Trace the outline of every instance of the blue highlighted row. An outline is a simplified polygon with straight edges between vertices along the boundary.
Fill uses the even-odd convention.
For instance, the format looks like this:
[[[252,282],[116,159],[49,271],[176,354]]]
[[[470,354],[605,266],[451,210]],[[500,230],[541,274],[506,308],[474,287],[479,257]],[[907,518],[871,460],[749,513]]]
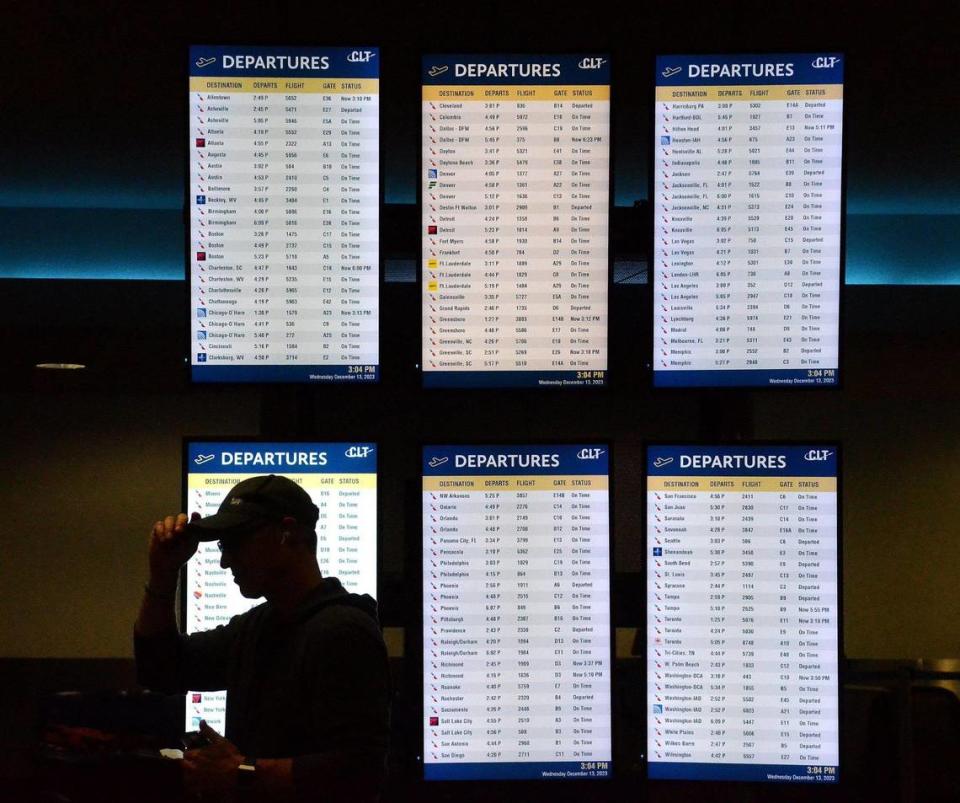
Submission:
[[[227,383],[236,382],[324,384],[371,384],[379,381],[380,367],[375,365],[320,365],[248,366],[192,365],[192,375],[193,382],[202,383]]]
[[[839,780],[839,767],[831,765],[724,764],[650,761],[648,765],[648,778],[660,780],[746,781],[751,782],[829,784],[836,784]]]
[[[653,371],[654,387],[826,387],[839,385],[839,370],[835,368],[826,369],[752,370],[695,370]]]
[[[424,764],[424,779],[429,780],[463,781],[484,780],[553,780],[594,779],[611,777],[610,762],[586,761],[588,762],[525,762]],[[606,765],[598,768],[598,764]]]
[[[423,386],[430,388],[520,388],[589,387],[598,387],[606,384],[606,371],[550,371],[546,372],[516,371],[423,371]],[[582,376],[589,373],[589,377]]]

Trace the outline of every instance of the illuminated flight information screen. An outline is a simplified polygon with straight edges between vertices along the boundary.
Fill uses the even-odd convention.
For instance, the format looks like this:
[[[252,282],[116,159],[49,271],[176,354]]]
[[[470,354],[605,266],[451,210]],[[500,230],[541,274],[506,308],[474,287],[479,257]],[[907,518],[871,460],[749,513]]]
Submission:
[[[836,783],[839,779],[839,626],[838,465],[836,448],[829,445],[649,446],[647,453],[647,745],[649,778],[818,783]]]
[[[663,56],[657,58],[654,177],[653,313],[653,374],[655,386],[827,386],[839,383],[839,311],[842,274],[842,185],[843,57],[837,54],[721,56]]]
[[[423,452],[423,756],[426,780],[602,778],[611,774],[611,693],[609,479],[607,446],[591,444],[572,446],[429,446]]]
[[[232,486],[250,477],[279,473],[302,485],[320,511],[316,528],[318,564],[325,577],[337,577],[348,591],[377,596],[377,475],[376,446],[370,443],[260,442],[218,442],[190,441],[186,447],[186,512],[208,516],[215,513]],[[186,634],[204,631],[227,623],[230,619],[264,601],[243,598],[228,569],[220,568],[221,555],[215,542],[201,542],[195,556],[187,563],[183,580],[186,602],[182,615]],[[185,715],[188,729],[197,730],[201,718],[223,734],[226,696],[224,691],[188,692]]]
[[[194,382],[271,382],[324,383],[377,381],[379,370],[379,59],[377,49],[193,46],[189,53],[189,263],[191,298],[191,369]]]
[[[610,149],[610,64],[606,56],[437,56],[424,56],[422,76],[422,371],[426,387],[549,387],[602,385],[606,383],[609,257]]]

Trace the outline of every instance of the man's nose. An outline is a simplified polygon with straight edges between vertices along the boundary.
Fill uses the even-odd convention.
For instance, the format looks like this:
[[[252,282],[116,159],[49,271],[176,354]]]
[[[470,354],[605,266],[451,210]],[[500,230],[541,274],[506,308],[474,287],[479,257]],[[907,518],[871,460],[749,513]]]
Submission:
[[[225,570],[229,568],[229,564],[228,555],[229,553],[227,549],[221,550],[220,563],[220,567]]]

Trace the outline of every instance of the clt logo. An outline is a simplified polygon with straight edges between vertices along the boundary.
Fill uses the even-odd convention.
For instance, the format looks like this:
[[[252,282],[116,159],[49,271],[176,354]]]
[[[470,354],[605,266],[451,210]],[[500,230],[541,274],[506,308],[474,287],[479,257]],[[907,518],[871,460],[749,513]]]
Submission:
[[[215,459],[215,455],[213,454],[206,455],[200,454],[195,457],[194,461],[196,465],[203,465]]]
[[[365,446],[351,446],[345,452],[345,456],[348,458],[365,458],[374,451],[373,447]]]
[[[838,64],[841,58],[834,56],[822,56],[816,58],[812,63],[812,67],[816,69],[827,69],[832,68]]]
[[[431,468],[435,468],[444,464],[449,461],[449,457],[440,457],[434,456],[428,462],[428,464]]]
[[[578,67],[581,69],[587,70],[600,69],[605,64],[607,60],[600,57],[585,57],[579,62]]]
[[[348,55],[347,60],[353,63],[369,63],[376,55],[373,51],[365,50],[354,50]]]
[[[817,462],[821,462],[825,461],[834,454],[832,451],[826,450],[822,450],[810,449],[804,456],[805,461]]]
[[[216,57],[201,57],[196,60],[195,64],[199,68],[203,68],[208,66],[216,62]]]
[[[577,453],[577,458],[581,460],[595,460],[605,453],[605,450],[598,448],[583,448]]]

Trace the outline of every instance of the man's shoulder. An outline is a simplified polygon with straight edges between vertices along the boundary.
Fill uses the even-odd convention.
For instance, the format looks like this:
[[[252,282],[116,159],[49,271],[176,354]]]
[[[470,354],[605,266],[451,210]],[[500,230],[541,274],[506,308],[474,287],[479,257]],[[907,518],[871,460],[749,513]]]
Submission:
[[[331,599],[316,607],[304,620],[304,626],[314,636],[334,637],[349,634],[366,634],[382,642],[382,636],[378,621],[370,611],[370,598],[349,594],[337,598]]]
[[[268,606],[266,602],[261,602],[244,612],[231,617],[227,623],[211,630],[205,631],[201,631],[210,633],[220,631],[225,631],[230,633],[237,634],[248,631],[252,628],[257,629],[264,620],[268,611]]]

